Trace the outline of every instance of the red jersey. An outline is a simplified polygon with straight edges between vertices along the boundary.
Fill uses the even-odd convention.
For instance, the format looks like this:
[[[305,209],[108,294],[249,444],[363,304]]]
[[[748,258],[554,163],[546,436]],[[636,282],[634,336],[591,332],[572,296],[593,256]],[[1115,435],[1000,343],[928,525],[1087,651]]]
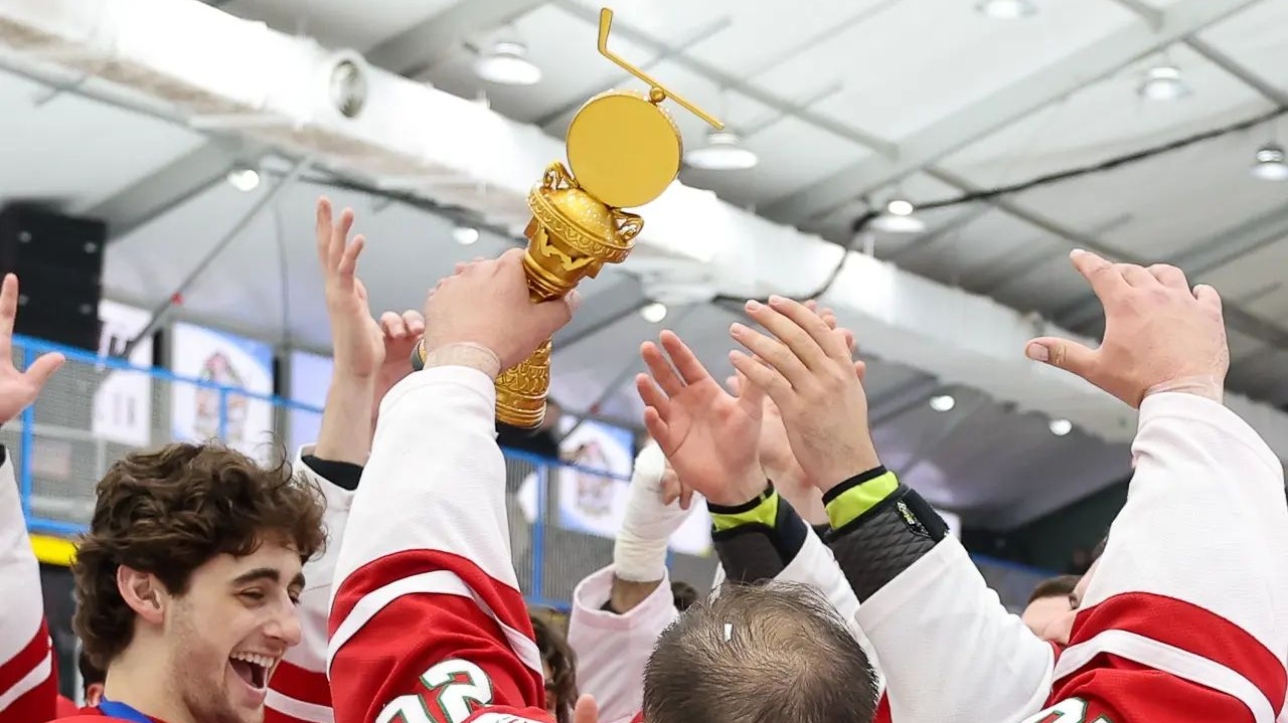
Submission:
[[[37,723],[50,720],[57,715],[58,686],[51,640],[45,619],[38,562],[32,549],[20,503],[11,456],[0,446],[4,458],[0,468],[0,600],[4,601],[0,608],[0,723]]]
[[[336,590],[330,617],[329,674],[336,723],[439,723],[552,721],[544,708],[543,668],[511,561],[505,503],[505,464],[495,438],[493,381],[479,371],[462,367],[437,367],[414,373],[394,387],[382,402],[372,453],[352,505],[336,568]]]

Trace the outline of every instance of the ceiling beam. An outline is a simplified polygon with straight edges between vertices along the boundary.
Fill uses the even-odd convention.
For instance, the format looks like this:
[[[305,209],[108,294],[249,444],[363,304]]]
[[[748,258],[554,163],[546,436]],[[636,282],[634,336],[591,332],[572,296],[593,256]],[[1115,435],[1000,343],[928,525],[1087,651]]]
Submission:
[[[418,77],[461,47],[463,42],[472,35],[490,31],[505,25],[545,4],[547,0],[474,0],[459,2],[448,9],[384,41],[366,54],[366,59],[373,64],[408,77]]]
[[[673,56],[669,61],[706,79],[724,90],[737,93],[779,112],[795,117],[808,124],[842,138],[871,149],[880,155],[897,153],[897,147],[891,142],[802,107],[798,103],[764,90],[714,66],[681,53]],[[620,20],[614,20],[613,34],[656,53],[661,54],[669,52],[669,44]],[[598,24],[599,12],[591,7],[583,6],[572,0],[552,0],[552,4],[570,15],[594,25]]]
[[[257,153],[248,157],[238,143],[212,140],[181,156],[154,172],[105,198],[100,199],[75,210],[77,214],[102,219],[108,223],[110,240],[120,238],[174,209],[226,177],[237,163],[257,158]]]
[[[871,156],[764,207],[765,216],[780,222],[802,226],[872,192],[928,166],[1057,101],[1161,49],[1253,5],[1262,0],[1182,0],[1166,10],[1156,31],[1143,21],[1121,29],[930,125],[899,144],[899,153],[894,157]]]

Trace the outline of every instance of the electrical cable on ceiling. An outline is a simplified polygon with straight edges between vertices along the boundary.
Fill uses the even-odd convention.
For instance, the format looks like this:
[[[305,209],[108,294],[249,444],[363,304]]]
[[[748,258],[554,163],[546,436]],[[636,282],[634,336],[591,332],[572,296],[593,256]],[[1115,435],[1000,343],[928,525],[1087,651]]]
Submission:
[[[917,212],[963,205],[984,201],[1123,167],[1225,136],[1244,131],[1288,114],[1288,106],[1280,106],[1254,117],[1099,162],[1043,175],[1023,182],[965,193],[952,198],[914,204]],[[816,300],[828,292],[840,275],[856,238],[876,219],[882,215],[880,211],[870,209],[851,223],[852,237],[850,241],[841,245],[843,252],[841,258],[823,283],[814,291],[802,297],[802,300]],[[715,300],[725,306],[731,303],[741,304],[743,300],[734,296],[718,295]]]

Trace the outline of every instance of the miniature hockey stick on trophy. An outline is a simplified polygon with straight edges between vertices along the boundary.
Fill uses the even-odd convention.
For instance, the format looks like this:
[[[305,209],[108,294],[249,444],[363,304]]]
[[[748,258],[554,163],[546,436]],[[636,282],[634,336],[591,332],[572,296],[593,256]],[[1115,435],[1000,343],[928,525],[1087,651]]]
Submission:
[[[565,139],[569,168],[557,161],[548,167],[540,183],[527,195],[532,218],[524,232],[528,242],[524,265],[532,301],[538,302],[566,296],[584,277],[595,277],[604,264],[624,262],[643,226],[643,218],[622,209],[643,206],[660,196],[679,174],[683,150],[681,133],[661,103],[669,98],[719,130],[724,124],[675,94],[607,48],[613,13],[605,7],[600,14],[598,49],[601,54],[649,86],[648,94],[613,90],[587,101],[572,120]],[[543,422],[550,380],[551,340],[547,340],[533,355],[515,367],[503,371],[496,381],[497,421],[521,428],[533,429]],[[422,342],[413,355],[413,367],[422,369],[426,353]]]

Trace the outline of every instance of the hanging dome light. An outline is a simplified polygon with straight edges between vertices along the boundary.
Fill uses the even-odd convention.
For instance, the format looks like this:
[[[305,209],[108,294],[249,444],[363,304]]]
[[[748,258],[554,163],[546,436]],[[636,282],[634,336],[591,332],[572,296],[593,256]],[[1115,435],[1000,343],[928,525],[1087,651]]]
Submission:
[[[453,229],[453,237],[459,245],[471,245],[477,242],[480,237],[480,232],[475,228],[467,226],[458,226]]]
[[[527,86],[541,82],[542,70],[527,58],[527,49],[524,44],[513,41],[497,41],[487,53],[480,55],[474,66],[475,73],[482,79],[489,82],[506,85]]]
[[[897,233],[904,234],[924,232],[927,227],[925,222],[914,214],[916,210],[914,204],[903,198],[896,197],[888,202],[885,210],[882,214],[872,221],[872,228],[889,233]]]
[[[1190,95],[1191,90],[1184,80],[1179,68],[1170,64],[1162,64],[1149,69],[1144,75],[1138,91],[1144,99],[1158,101],[1168,101],[1177,100]]]
[[[1268,143],[1260,148],[1256,153],[1256,162],[1250,169],[1250,173],[1256,178],[1267,181],[1283,181],[1288,180],[1288,165],[1284,148],[1276,143]]]
[[[951,395],[944,394],[931,397],[929,404],[932,409],[938,412],[947,412],[953,410],[956,404],[955,398]]]
[[[1038,10],[1036,3],[1031,0],[983,0],[976,5],[976,9],[983,14],[993,18],[1005,20],[1019,19],[1035,15]]]
[[[261,178],[259,173],[253,168],[246,167],[232,170],[227,174],[227,181],[236,189],[243,192],[251,192],[259,186]]]
[[[659,323],[666,318],[668,310],[667,306],[660,302],[654,302],[643,306],[640,310],[641,316],[647,321],[651,323]]]
[[[707,145],[693,150],[686,154],[685,162],[692,167],[705,170],[744,170],[754,168],[758,163],[758,156],[752,151],[742,146],[737,135],[729,131],[713,131],[707,135]]]

